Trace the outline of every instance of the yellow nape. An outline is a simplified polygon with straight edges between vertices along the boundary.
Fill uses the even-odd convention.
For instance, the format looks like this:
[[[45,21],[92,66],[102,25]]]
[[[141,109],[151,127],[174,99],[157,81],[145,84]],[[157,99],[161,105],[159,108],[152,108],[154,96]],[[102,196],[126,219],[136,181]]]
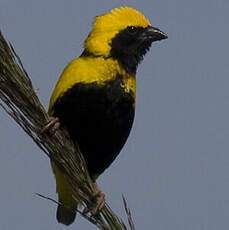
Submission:
[[[49,109],[49,114],[52,115],[52,109],[54,104],[58,98],[62,96],[65,92],[73,86],[78,83],[85,83],[83,84],[95,83],[99,86],[103,86],[107,81],[112,80],[118,75],[123,77],[123,84],[122,86],[127,93],[131,91],[135,96],[135,75],[127,74],[125,70],[121,67],[117,60],[110,58],[106,59],[102,57],[96,57],[98,58],[90,57],[81,57],[76,59],[75,59],[68,64],[61,75],[56,85],[50,100]]]
[[[100,16],[96,17],[92,26],[92,29],[88,37],[85,42],[85,48],[92,53],[96,55],[102,55],[106,57],[109,56],[111,47],[110,46],[111,41],[114,36],[119,32],[129,26],[143,27],[143,28],[147,27],[151,25],[149,20],[140,12],[133,8],[129,7],[119,7],[121,8],[116,8],[105,14]]]

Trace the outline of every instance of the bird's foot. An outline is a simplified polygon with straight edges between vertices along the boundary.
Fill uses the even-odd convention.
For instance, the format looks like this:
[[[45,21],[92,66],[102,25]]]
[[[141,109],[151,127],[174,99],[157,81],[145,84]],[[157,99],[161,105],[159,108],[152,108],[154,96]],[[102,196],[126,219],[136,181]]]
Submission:
[[[98,188],[98,187],[96,183],[94,183],[94,192],[93,196],[91,200],[93,204],[91,207],[87,207],[83,210],[83,214],[84,212],[85,214],[89,212],[93,215],[92,216],[96,215],[97,214],[102,210],[105,205],[105,194],[99,189]]]
[[[102,191],[98,190],[96,194],[93,197],[94,203],[95,203],[94,207],[92,207],[91,211],[90,211],[92,215],[95,215],[101,211],[105,205],[105,195]]]
[[[47,123],[43,128],[41,132],[44,133],[51,133],[49,134],[54,135],[56,132],[60,127],[60,122],[58,117],[50,117],[49,121]]]

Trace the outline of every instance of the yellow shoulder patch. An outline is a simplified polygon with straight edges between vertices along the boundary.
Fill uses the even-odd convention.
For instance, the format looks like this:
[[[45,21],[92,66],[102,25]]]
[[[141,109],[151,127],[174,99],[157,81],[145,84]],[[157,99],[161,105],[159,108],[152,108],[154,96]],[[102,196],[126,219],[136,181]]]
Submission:
[[[49,114],[52,115],[52,108],[57,99],[60,97],[69,89],[74,85],[78,83],[83,83],[87,84],[95,82],[98,86],[103,85],[108,81],[114,79],[118,75],[116,74],[123,76],[123,84],[124,90],[128,92],[128,91],[132,90],[135,94],[135,76],[127,74],[125,70],[119,65],[118,61],[110,58],[106,59],[102,57],[96,57],[98,58],[90,57],[82,57],[75,59],[68,64],[61,75],[56,85],[50,100],[49,109]]]

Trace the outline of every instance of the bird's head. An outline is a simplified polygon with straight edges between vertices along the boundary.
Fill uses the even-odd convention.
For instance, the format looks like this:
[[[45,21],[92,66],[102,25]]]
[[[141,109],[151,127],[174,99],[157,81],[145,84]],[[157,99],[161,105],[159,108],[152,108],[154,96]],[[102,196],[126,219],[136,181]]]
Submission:
[[[84,53],[88,55],[101,56],[105,58],[111,57],[117,59],[124,67],[127,71],[131,73],[135,73],[138,65],[142,60],[144,56],[151,46],[152,42],[168,38],[167,35],[157,28],[152,26],[149,20],[141,13],[135,9],[130,7],[119,7],[121,8],[116,8],[105,14],[100,16],[96,17],[92,26],[92,29],[87,38],[84,45],[85,49]]]

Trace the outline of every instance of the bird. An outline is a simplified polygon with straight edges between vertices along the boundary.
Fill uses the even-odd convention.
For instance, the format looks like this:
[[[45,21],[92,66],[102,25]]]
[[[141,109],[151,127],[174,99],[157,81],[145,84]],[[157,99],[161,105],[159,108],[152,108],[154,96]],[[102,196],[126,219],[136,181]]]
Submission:
[[[58,124],[64,127],[68,132],[71,139],[78,143],[87,166],[91,178],[96,184],[96,179],[104,172],[117,157],[126,142],[131,130],[133,124],[135,111],[136,87],[136,74],[138,66],[142,61],[144,56],[150,48],[152,43],[167,38],[167,34],[163,32],[158,28],[151,25],[150,21],[141,12],[134,8],[127,6],[122,6],[113,9],[106,13],[95,17],[91,30],[84,42],[84,48],[81,55],[71,61],[64,69],[54,89],[50,99],[48,114],[53,118],[48,125],[50,127]],[[75,210],[79,204],[72,196],[71,188],[66,179],[64,174],[57,166],[55,162],[51,162],[56,181],[56,187],[59,201],[62,205],[58,205],[56,216],[58,222],[67,225],[73,224],[76,214]]]

